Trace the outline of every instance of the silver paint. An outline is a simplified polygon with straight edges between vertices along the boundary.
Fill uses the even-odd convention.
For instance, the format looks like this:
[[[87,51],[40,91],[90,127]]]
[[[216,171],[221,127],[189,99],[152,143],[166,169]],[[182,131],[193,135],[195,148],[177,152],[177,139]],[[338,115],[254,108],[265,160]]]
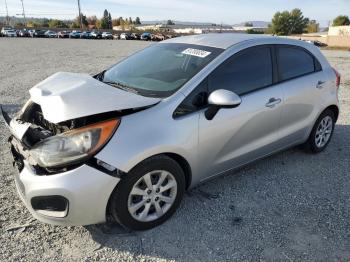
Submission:
[[[146,110],[122,117],[119,128],[106,146],[95,156],[100,160],[126,173],[142,161],[154,155],[169,153],[177,155],[187,162],[191,170],[192,178],[190,188],[210,178],[286,148],[305,142],[308,138],[315,123],[321,113],[330,105],[338,106],[338,93],[335,82],[336,77],[333,70],[318,48],[302,41],[274,37],[233,34],[209,34],[172,39],[161,43],[189,43],[224,48],[224,52],[216,58],[189,81],[177,92],[171,96],[162,100],[142,97],[106,88],[104,84],[93,81],[86,75],[59,75],[40,84],[31,91],[32,99],[42,106],[45,118],[55,123],[71,118],[131,107],[135,107],[159,103]],[[207,120],[204,114],[205,109],[177,118],[173,118],[174,111],[183,101],[207,76],[227,59],[236,53],[247,48],[266,44],[286,44],[299,46],[308,50],[318,59],[322,66],[322,71],[274,85],[242,96],[240,105],[235,108],[222,108],[212,120]],[[45,177],[36,175],[27,166],[18,177],[25,185],[27,190],[24,199],[27,206],[34,216],[45,222],[64,225],[95,223],[105,221],[105,213],[108,199],[119,180],[85,165],[80,168],[65,173]],[[69,197],[74,205],[70,207],[70,213],[66,219],[53,219],[41,216],[31,209],[28,201],[32,195],[59,194]],[[87,87],[93,83],[91,91],[79,98],[82,86]],[[56,87],[49,87],[56,83]]]

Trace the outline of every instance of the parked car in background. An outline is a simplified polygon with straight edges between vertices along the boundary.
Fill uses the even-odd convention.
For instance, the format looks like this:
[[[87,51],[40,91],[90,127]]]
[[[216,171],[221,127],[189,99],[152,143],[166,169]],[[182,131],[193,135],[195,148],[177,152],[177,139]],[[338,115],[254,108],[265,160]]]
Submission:
[[[140,38],[142,40],[147,41],[151,41],[152,39],[152,34],[148,32],[146,32],[142,34]]]
[[[83,32],[75,30],[73,31],[69,34],[69,38],[74,38],[75,39],[80,38],[80,37],[82,33]]]
[[[316,40],[314,42],[313,40],[313,44],[316,46],[321,47],[327,47],[328,45],[320,41]]]
[[[1,34],[4,36],[6,36],[6,31],[11,30],[15,30],[11,27],[3,27],[1,30]]]
[[[102,32],[102,39],[113,39],[113,35],[109,32]]]
[[[141,39],[141,35],[137,33],[132,33],[131,36],[133,40],[140,40]]]
[[[17,37],[17,33],[16,30],[12,29],[8,30],[5,30],[5,34],[3,34],[7,37]]]
[[[97,39],[102,39],[102,33],[98,31],[92,31],[91,34],[92,38]]]
[[[113,34],[113,39],[118,40],[120,39],[120,35],[116,33],[117,34]]]
[[[46,37],[45,32],[47,31],[43,30],[33,30],[31,31],[30,32],[30,36],[33,38],[42,38]]]
[[[48,38],[57,38],[57,33],[53,31],[49,30],[45,32],[45,36]]]
[[[132,40],[132,37],[130,33],[121,33],[120,36],[120,40]]]
[[[153,34],[152,37],[152,41],[162,41],[166,39],[166,38],[163,34],[157,33],[158,34]]]
[[[69,38],[69,36],[70,32],[68,31],[59,31],[57,35],[58,38]]]
[[[30,37],[30,34],[28,30],[27,29],[23,29],[19,31],[19,36],[22,37]]]
[[[89,39],[93,38],[90,31],[84,31],[80,34],[80,38],[83,39]]]

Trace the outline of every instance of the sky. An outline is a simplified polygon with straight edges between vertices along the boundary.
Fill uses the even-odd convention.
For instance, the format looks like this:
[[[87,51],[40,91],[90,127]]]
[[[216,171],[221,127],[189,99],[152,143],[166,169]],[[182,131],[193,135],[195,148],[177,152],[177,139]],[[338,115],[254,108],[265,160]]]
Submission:
[[[165,20],[170,19],[179,21],[206,22],[230,24],[234,24],[246,21],[270,21],[274,13],[278,11],[289,10],[296,8],[300,8],[306,17],[319,21],[322,26],[327,26],[336,16],[341,14],[350,15],[350,0],[126,0],[80,0],[82,12],[87,15],[95,15],[101,18],[104,8],[108,10],[114,18],[121,17],[134,17],[139,16],[143,21],[156,20]],[[48,17],[60,19],[70,19],[76,17],[78,12],[77,4],[77,0],[23,0],[25,11],[28,17],[32,16],[39,17]],[[5,1],[7,1],[9,15],[14,16],[22,13],[22,9],[21,0],[0,0],[0,16],[6,16]]]

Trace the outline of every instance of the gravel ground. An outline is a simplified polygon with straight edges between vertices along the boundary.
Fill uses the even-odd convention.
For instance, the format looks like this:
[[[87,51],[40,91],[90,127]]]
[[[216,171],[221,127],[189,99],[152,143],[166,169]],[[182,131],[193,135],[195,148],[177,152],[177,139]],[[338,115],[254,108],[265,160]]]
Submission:
[[[112,261],[120,260],[159,261],[171,260],[182,261],[332,261],[350,261],[350,255],[350,105],[350,51],[323,51],[329,60],[342,74],[343,83],[340,93],[342,110],[333,139],[326,151],[317,155],[306,154],[297,149],[292,149],[258,162],[233,173],[206,183],[187,193],[179,211],[168,222],[157,228],[146,232],[128,232],[115,225],[108,224],[84,227],[60,227],[43,224],[33,219],[20,201],[15,191],[13,176],[16,171],[12,168],[10,155],[6,143],[8,133],[1,119],[0,127],[0,261],[91,261],[95,260]],[[40,39],[2,39],[0,41],[0,103],[7,105],[5,110],[16,111],[28,98],[28,90],[39,81],[58,71],[65,71],[95,73],[149,44],[144,42]]]

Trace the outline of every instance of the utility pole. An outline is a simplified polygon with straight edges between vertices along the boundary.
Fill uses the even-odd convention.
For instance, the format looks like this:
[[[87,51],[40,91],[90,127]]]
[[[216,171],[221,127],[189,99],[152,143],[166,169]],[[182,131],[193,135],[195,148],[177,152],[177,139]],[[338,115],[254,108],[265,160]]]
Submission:
[[[7,1],[5,0],[6,14],[7,14],[6,17],[6,22],[9,27],[9,17],[8,12]]]
[[[23,0],[21,0],[23,13],[21,14],[23,14],[24,22],[24,26],[26,27],[27,26],[25,12],[24,7]]]
[[[80,28],[82,29],[83,28],[82,17],[81,13],[80,0],[78,0],[78,4],[79,16]]]

